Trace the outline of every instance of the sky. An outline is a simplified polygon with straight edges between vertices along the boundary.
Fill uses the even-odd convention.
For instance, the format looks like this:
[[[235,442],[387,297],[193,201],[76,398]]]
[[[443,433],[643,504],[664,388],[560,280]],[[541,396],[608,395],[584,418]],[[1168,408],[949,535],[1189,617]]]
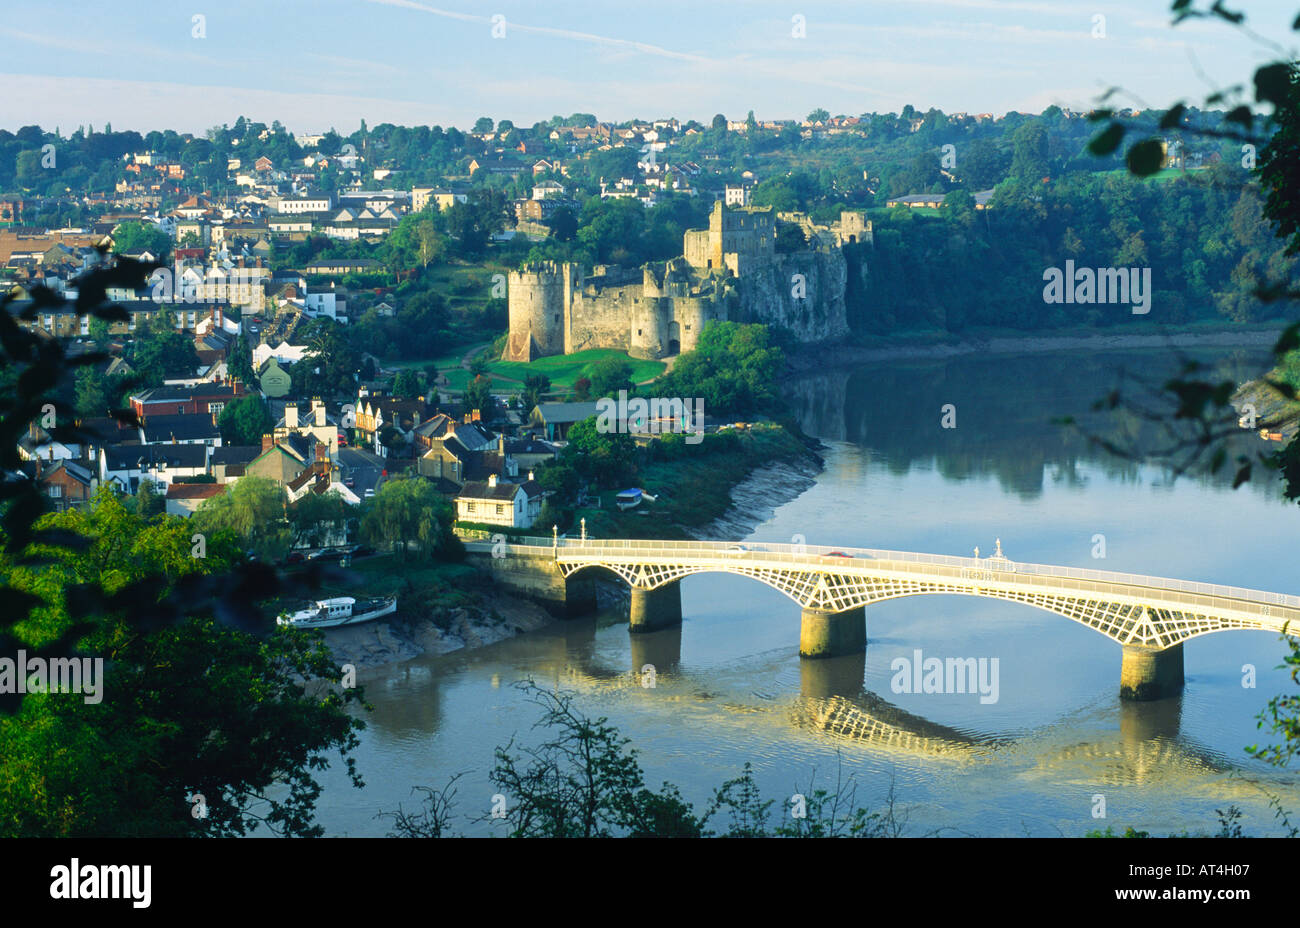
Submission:
[[[1089,110],[1110,86],[1123,88],[1111,104],[1163,108],[1182,98],[1197,103],[1217,88],[1246,81],[1260,63],[1297,51],[1300,33],[1290,31],[1300,0],[1234,0],[1229,7],[1246,11],[1253,36],[1216,21],[1189,21],[1172,28],[1168,0],[1129,0],[1119,3],[1066,0],[787,0],[657,0],[641,4],[626,0],[439,0],[224,0],[218,5],[202,0],[41,0],[38,15],[0,15],[0,128],[35,124],[67,134],[79,127],[200,132],[243,116],[306,133],[391,123],[468,127],[481,115],[527,125],[557,114],[592,113],[607,121],[669,117],[709,121],[716,112],[740,120],[752,109],[758,119],[802,118],[820,106],[834,115],[936,108],[949,112],[1038,112],[1050,105]]]

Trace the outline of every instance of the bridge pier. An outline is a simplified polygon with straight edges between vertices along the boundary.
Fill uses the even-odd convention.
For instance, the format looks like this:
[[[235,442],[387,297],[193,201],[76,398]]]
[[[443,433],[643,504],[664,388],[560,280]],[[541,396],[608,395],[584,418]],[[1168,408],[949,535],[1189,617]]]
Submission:
[[[1184,666],[1183,645],[1181,642],[1163,650],[1159,650],[1133,645],[1123,645],[1120,697],[1125,700],[1140,701],[1156,700],[1178,695],[1184,687]]]
[[[632,633],[649,632],[680,625],[682,621],[682,613],[680,589],[680,581],[674,581],[652,589],[648,589],[632,586],[631,597],[629,628]]]
[[[865,607],[860,606],[840,612],[832,612],[806,608],[802,609],[800,641],[800,656],[804,658],[829,658],[864,652],[866,647]]]

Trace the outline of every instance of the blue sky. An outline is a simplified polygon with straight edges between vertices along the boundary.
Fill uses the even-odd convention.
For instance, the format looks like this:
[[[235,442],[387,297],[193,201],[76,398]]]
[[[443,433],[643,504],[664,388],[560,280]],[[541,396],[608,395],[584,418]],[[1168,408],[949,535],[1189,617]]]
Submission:
[[[606,120],[668,116],[706,121],[718,112],[740,119],[752,108],[760,119],[802,117],[820,105],[835,114],[937,107],[949,112],[1039,111],[1050,103],[1085,110],[1111,84],[1127,89],[1129,105],[1164,106],[1182,97],[1203,98],[1210,86],[1241,82],[1279,51],[1217,22],[1188,22],[1171,29],[1168,0],[1129,0],[1123,4],[1080,0],[852,0],[769,2],[765,0],[655,0],[651,3],[554,0],[425,3],[419,0],[164,0],[105,3],[45,0],[28,15],[0,17],[6,55],[0,63],[0,126],[11,129],[34,122],[68,132],[79,126],[197,131],[244,116],[267,122],[278,118],[293,131],[354,130],[360,121],[469,126],[481,114],[526,125],[558,113],[591,112]],[[1300,35],[1289,30],[1300,0],[1235,0],[1258,35],[1293,53]],[[205,37],[194,38],[194,15],[204,16]],[[493,16],[504,17],[504,37],[493,37]],[[794,38],[794,16],[803,16],[805,37]],[[1093,37],[1095,16],[1104,16],[1104,38]]]

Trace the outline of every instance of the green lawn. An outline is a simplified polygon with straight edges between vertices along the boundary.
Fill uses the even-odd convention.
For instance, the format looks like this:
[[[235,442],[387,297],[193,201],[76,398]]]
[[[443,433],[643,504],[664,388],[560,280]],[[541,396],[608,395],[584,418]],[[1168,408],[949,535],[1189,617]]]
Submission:
[[[549,378],[553,386],[569,388],[583,375],[588,365],[608,357],[615,357],[627,360],[632,364],[632,382],[637,383],[659,376],[667,366],[663,362],[630,358],[625,353],[612,349],[593,349],[568,355],[547,357],[530,363],[503,361],[493,361],[487,367],[492,374],[516,380],[522,383],[529,374],[542,374]]]

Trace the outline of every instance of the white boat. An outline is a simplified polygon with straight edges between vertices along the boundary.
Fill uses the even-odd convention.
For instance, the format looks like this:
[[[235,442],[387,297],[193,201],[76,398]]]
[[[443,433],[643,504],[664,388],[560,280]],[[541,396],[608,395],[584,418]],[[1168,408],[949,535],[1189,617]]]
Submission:
[[[278,625],[305,628],[325,628],[356,624],[372,620],[396,612],[397,597],[364,599],[360,600],[350,597],[336,597],[317,601],[309,608],[298,610],[291,614],[283,614],[276,619]]]

